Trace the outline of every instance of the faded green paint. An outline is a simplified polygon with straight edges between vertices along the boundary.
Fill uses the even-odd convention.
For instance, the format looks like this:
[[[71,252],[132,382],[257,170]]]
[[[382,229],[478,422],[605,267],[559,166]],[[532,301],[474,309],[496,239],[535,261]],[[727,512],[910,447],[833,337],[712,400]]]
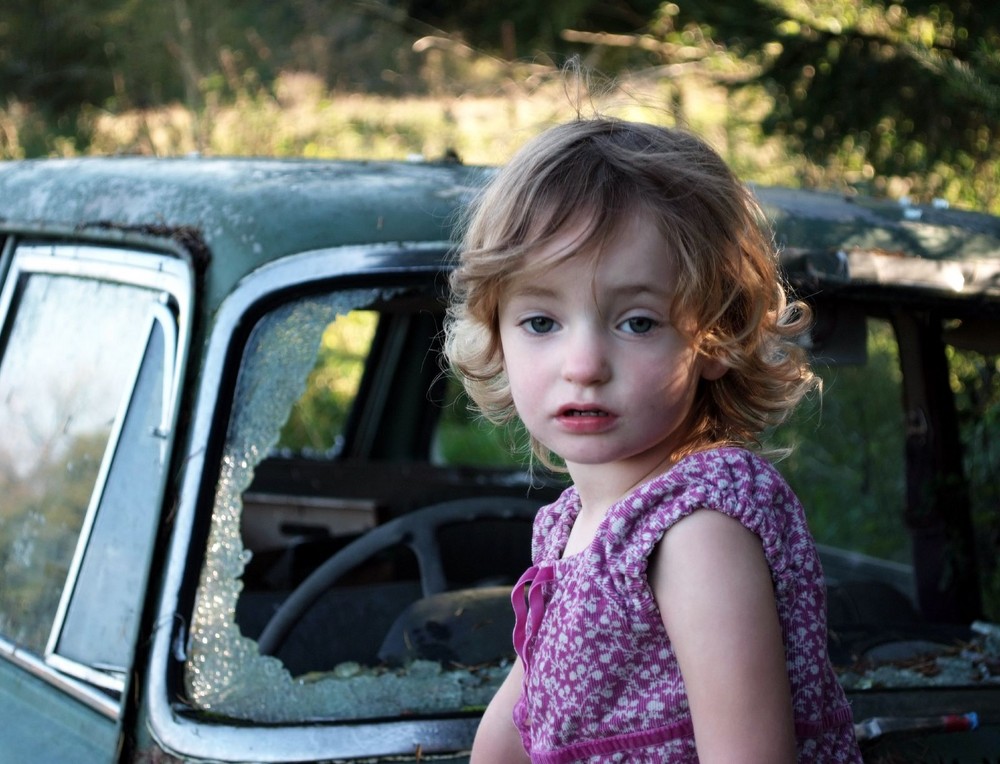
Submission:
[[[756,193],[775,230],[778,243],[792,248],[818,250],[863,248],[912,257],[953,260],[1000,259],[1000,219],[980,213],[930,206],[912,206],[885,199],[879,200],[863,197],[821,192],[776,188],[757,188]]]
[[[206,272],[200,315],[210,317],[241,277],[266,263],[291,254],[343,245],[448,240],[455,212],[483,172],[453,164],[333,162],[295,160],[178,158],[166,159],[125,157],[72,159],[0,163],[0,191],[5,219],[22,223],[35,221],[50,226],[138,229],[166,234],[176,231],[199,236],[213,262]]]
[[[61,692],[54,691],[50,685],[5,660],[0,659],[0,707],[3,711],[3,741],[0,747],[0,759],[7,761],[29,761],[33,764],[88,764],[92,762],[109,762],[118,745],[118,729],[115,723]]]

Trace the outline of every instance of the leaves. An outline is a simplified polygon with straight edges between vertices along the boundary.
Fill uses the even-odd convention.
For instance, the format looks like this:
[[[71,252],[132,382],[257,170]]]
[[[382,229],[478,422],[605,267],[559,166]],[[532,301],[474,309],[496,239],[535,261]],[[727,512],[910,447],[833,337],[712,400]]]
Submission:
[[[944,196],[979,207],[996,197],[996,171],[992,160],[1000,150],[1000,138],[995,127],[1000,116],[1000,6],[967,2],[916,2],[887,5],[869,0],[756,0],[749,9],[745,3],[682,2],[678,23],[699,27],[740,55],[763,62],[759,73],[737,87],[762,86],[774,103],[763,125],[765,133],[786,139],[788,146],[834,177],[859,167],[884,191],[890,178],[904,178],[903,189],[915,196]]]

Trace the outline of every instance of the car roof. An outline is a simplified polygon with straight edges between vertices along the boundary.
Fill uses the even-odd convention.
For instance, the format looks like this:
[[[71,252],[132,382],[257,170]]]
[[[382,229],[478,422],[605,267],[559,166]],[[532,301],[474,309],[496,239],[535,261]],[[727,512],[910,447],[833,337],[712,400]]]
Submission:
[[[207,310],[212,311],[241,278],[264,264],[290,254],[360,244],[449,241],[457,211],[492,170],[453,163],[344,161],[259,158],[101,157],[0,162],[0,223],[17,226],[129,232],[177,238],[210,260],[203,287]],[[846,284],[1000,298],[1000,218],[936,205],[918,206],[851,195],[785,188],[753,187],[783,249],[783,263],[796,282],[811,279],[819,284]]]
[[[854,195],[780,188],[754,188],[756,194],[774,230],[784,266],[794,280],[867,290],[883,288],[892,293],[912,293],[932,297],[936,294],[953,300],[971,296],[981,299],[1000,298],[1000,218],[987,214],[948,208],[942,204],[920,205]]]
[[[331,161],[294,159],[103,157],[0,162],[0,223],[16,226],[42,227],[45,232],[63,228],[78,232],[115,231],[177,238],[208,260],[203,291],[211,311],[242,277],[264,264],[290,254],[360,244],[448,241],[455,213],[483,172],[454,163]]]

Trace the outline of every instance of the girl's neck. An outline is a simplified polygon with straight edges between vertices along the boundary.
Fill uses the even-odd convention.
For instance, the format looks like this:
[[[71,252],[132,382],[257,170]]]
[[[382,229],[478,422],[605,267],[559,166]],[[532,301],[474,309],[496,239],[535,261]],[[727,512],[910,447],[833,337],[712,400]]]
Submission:
[[[590,545],[610,508],[641,484],[667,470],[672,462],[665,459],[651,468],[647,465],[641,469],[623,469],[622,463],[597,465],[567,465],[580,501],[580,511],[574,521],[563,556],[572,556],[582,551]]]
[[[611,506],[623,498],[638,486],[668,469],[671,462],[667,459],[652,465],[636,465],[630,470],[620,463],[596,465],[567,465],[581,504],[581,515],[590,518],[602,518]]]

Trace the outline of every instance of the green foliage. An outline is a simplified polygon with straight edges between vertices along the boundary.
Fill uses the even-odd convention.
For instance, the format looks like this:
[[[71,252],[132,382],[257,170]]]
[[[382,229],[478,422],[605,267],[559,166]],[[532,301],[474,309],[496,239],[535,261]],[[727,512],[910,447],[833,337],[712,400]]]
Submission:
[[[66,454],[43,459],[24,474],[14,468],[12,460],[4,460],[0,472],[0,495],[3,503],[0,525],[0,631],[39,654],[44,651],[98,472],[107,437],[105,432],[90,436],[82,436],[73,440]]]
[[[435,459],[445,464],[491,467],[507,467],[524,466],[528,461],[528,437],[522,425],[518,422],[504,428],[493,425],[472,409],[470,401],[456,380],[450,379],[435,441]]]
[[[7,0],[0,26],[0,87],[6,93],[43,104],[50,113],[58,115],[68,112],[85,102],[98,103],[109,97],[114,90],[105,50],[109,30],[113,28],[114,8],[119,4],[110,0],[87,0],[71,3],[59,3],[53,0]]]
[[[976,533],[978,558],[983,580],[984,610],[991,619],[1000,620],[1000,516],[997,510],[1000,505],[1000,356],[949,348],[949,360],[951,371],[951,384],[959,411],[965,471],[970,486],[973,520]]]
[[[908,561],[909,545],[902,520],[905,499],[904,444],[898,355],[891,327],[881,322],[870,323],[866,366],[816,367],[824,383],[823,394],[805,402],[790,421],[777,429],[767,440],[768,447],[792,448],[790,455],[777,464],[804,505],[813,532],[819,542],[899,561]]]
[[[296,403],[280,435],[279,447],[297,452],[308,451],[327,452],[336,448],[339,437],[343,434],[349,412],[357,394],[377,324],[378,313],[366,311],[354,311],[338,318],[327,327],[323,334],[316,364],[307,380],[305,392]]]
[[[675,29],[695,28],[743,59],[759,63],[758,72],[736,87],[764,84],[773,104],[763,126],[767,133],[785,138],[791,151],[801,151],[818,170],[814,178],[828,182],[846,177],[873,190],[904,192],[923,197],[940,196],[972,206],[1000,205],[995,157],[1000,149],[1000,133],[995,129],[1000,115],[1000,6],[967,2],[915,2],[887,5],[869,0],[754,0],[748,3],[679,2]]]
[[[0,150],[15,130],[18,145],[4,152],[10,157],[85,152],[92,138],[95,120],[101,113],[153,108],[180,101],[199,119],[202,111],[270,86],[281,71],[315,71],[331,86],[357,90],[405,92],[419,86],[418,57],[410,51],[412,37],[380,17],[361,13],[358,5],[298,0],[286,3],[195,0],[81,0],[76,2],[10,0],[0,21],[0,86],[11,110],[26,112],[15,115],[14,128],[0,123]]]
[[[411,18],[431,27],[459,34],[478,49],[509,58],[542,55],[558,60],[583,49],[565,38],[565,30],[570,29],[594,33],[631,34],[643,28],[659,6],[659,0],[564,0],[557,3],[496,3],[489,0],[471,0],[461,3],[448,3],[437,0],[409,0],[405,4],[407,13]]]

